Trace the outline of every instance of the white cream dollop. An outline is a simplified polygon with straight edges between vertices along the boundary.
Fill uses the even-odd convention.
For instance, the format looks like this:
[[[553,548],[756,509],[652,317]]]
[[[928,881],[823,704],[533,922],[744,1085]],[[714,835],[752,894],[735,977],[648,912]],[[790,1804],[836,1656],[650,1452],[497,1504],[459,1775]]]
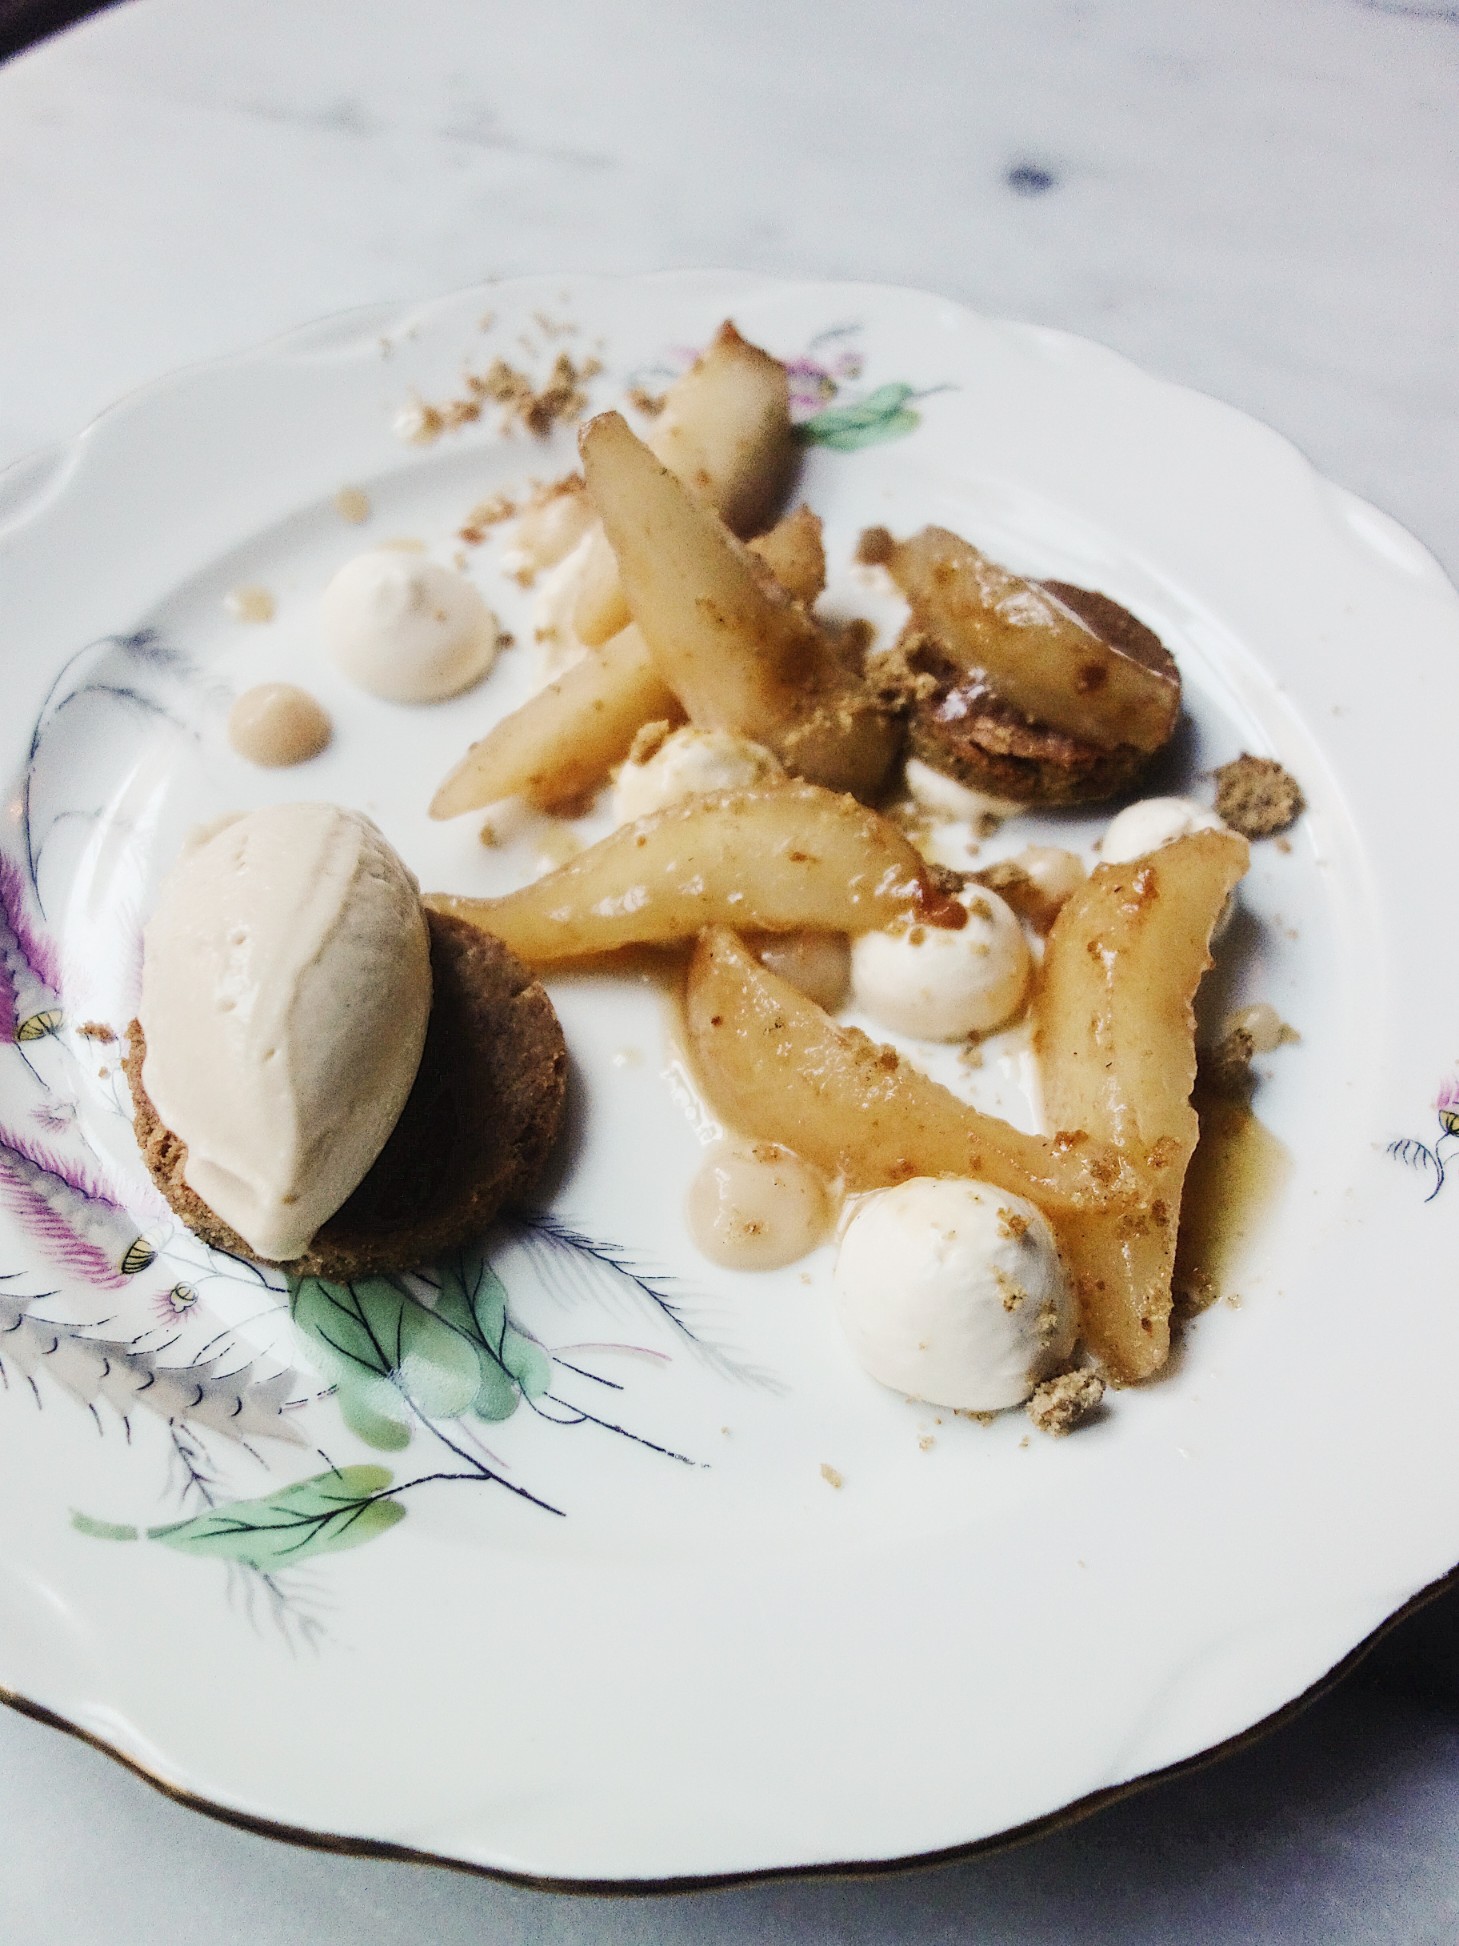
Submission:
[[[1028,944],[1016,915],[998,895],[974,883],[958,896],[968,912],[968,922],[960,931],[917,923],[897,930],[866,932],[851,942],[852,993],[855,1003],[880,1024],[911,1036],[934,1041],[952,1041],[990,1032],[1009,1021],[1019,1010],[1029,982],[1032,964]]]
[[[842,1233],[832,1281],[841,1324],[858,1363],[879,1382],[927,1403],[974,1411],[996,1411],[1021,1404],[1039,1383],[1068,1359],[1076,1336],[1070,1288],[1051,1230],[1035,1205],[980,1181],[923,1178],[870,1194],[859,1201]]]
[[[917,757],[908,757],[904,770],[907,788],[914,801],[929,816],[961,822],[977,827],[983,819],[1003,820],[1024,810],[1025,806],[967,786]]]
[[[415,880],[369,819],[329,804],[279,804],[225,820],[200,834],[169,873],[145,930],[140,1021],[147,1042],[142,1081],[160,1119],[187,1147],[185,1182],[262,1257],[285,1262],[297,1257],[364,1178],[401,1114],[419,1066],[432,999],[428,934]]]
[[[626,760],[619,770],[614,789],[614,810],[620,824],[647,815],[687,798],[719,791],[763,787],[784,778],[783,768],[773,753],[759,744],[730,732],[686,727],[674,731],[643,761]]]
[[[499,640],[496,620],[473,584],[451,569],[400,549],[380,548],[359,555],[340,568],[326,589],[320,606],[326,645],[331,658],[348,677],[371,694],[393,702],[426,703],[451,697],[483,678],[495,660]]]
[[[1130,862],[1182,837],[1204,830],[1225,831],[1227,827],[1214,811],[1190,799],[1178,797],[1157,797],[1137,801],[1124,808],[1111,821],[1101,841],[1099,856],[1101,862],[1110,864]]]

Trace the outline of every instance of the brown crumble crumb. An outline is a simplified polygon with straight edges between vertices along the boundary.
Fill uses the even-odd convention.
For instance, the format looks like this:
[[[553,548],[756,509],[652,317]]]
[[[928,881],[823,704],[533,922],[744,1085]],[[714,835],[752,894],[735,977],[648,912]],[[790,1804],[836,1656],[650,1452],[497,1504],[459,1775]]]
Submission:
[[[1105,1381],[1096,1372],[1080,1369],[1068,1371],[1045,1381],[1037,1387],[1028,1402],[1026,1411],[1036,1429],[1056,1437],[1065,1436],[1087,1418],[1100,1405],[1105,1393]]]
[[[1243,1300],[1238,1292],[1228,1292],[1225,1297],[1224,1301],[1231,1309],[1241,1309]]]
[[[854,559],[864,565],[886,565],[892,557],[896,544],[890,532],[883,526],[873,526],[864,530],[858,540]]]
[[[665,401],[664,395],[652,393],[640,386],[634,386],[629,389],[627,396],[629,403],[638,411],[648,417],[655,417],[662,411]]]
[[[997,1212],[997,1220],[1000,1234],[1006,1238],[1021,1240],[1026,1236],[1029,1228],[1029,1220],[1019,1212],[1005,1207],[1000,1207]]]
[[[458,532],[458,538],[472,546],[479,545],[485,540],[488,529],[516,515],[519,509],[515,500],[507,493],[499,493],[473,507]]]
[[[103,1065],[98,1067],[97,1071],[98,1077],[104,1080],[110,1078],[111,1070],[107,1066]]]
[[[931,1434],[921,1436],[918,1440],[918,1446],[919,1450],[925,1452],[931,1450],[935,1447],[935,1439]]]
[[[104,1023],[92,1020],[83,1022],[77,1030],[81,1036],[100,1043],[111,1044],[117,1040],[117,1036],[113,1029]]]
[[[981,1043],[974,1039],[970,1039],[959,1052],[958,1059],[960,1065],[970,1070],[981,1069],[986,1061]]]
[[[335,508],[341,518],[351,525],[361,525],[370,518],[371,504],[368,496],[362,489],[346,486],[339,488],[334,497]]]
[[[636,764],[645,764],[655,755],[673,731],[673,726],[669,721],[660,719],[642,725],[635,736],[629,750],[627,761]]]
[[[1026,1433],[1019,1441],[1019,1448],[1022,1449],[1029,1447],[1029,1437]]]
[[[839,1471],[828,1463],[821,1461],[819,1469],[820,1475],[824,1481],[834,1489],[840,1489],[844,1483],[844,1477]]]
[[[731,1432],[731,1428],[727,1425],[723,1425],[720,1429],[721,1434],[724,1436],[730,1436]]]
[[[445,431],[480,419],[485,401],[503,407],[501,425],[504,432],[515,422],[537,437],[545,437],[559,421],[578,419],[587,404],[586,383],[604,368],[594,356],[577,365],[566,353],[559,352],[544,384],[537,389],[528,375],[498,356],[484,373],[465,373],[465,394],[438,407],[415,399],[396,418],[396,433],[414,443],[430,443]]]
[[[806,1286],[810,1286],[813,1280],[810,1273],[802,1271],[799,1275],[800,1282]]]
[[[1220,1295],[1219,1287],[1211,1274],[1203,1269],[1197,1268],[1187,1273],[1173,1294],[1176,1305],[1182,1318],[1195,1316],[1215,1303]]]
[[[1305,809],[1305,801],[1298,782],[1275,760],[1244,754],[1216,770],[1216,811],[1227,825],[1249,839],[1261,839],[1285,831]]]
[[[1204,1052],[1200,1059],[1201,1078],[1216,1091],[1230,1098],[1243,1099],[1250,1094],[1255,1082],[1252,1065],[1256,1050],[1254,1037],[1248,1028],[1237,1026],[1222,1036],[1214,1046]]]
[[[482,825],[479,835],[480,841],[484,847],[493,849],[500,847],[501,839],[493,822],[487,821]]]

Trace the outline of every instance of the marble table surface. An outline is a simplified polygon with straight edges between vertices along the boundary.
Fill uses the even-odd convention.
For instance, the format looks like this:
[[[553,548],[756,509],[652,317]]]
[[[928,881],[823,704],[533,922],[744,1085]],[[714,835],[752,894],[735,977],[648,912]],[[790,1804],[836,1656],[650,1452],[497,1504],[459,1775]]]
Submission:
[[[1001,314],[1080,331],[1268,419],[1332,476],[1395,514],[1459,573],[1459,470],[1451,463],[1459,392],[1459,147],[1459,7],[1431,0],[990,0],[746,0],[718,9],[648,0],[132,0],[0,67],[0,465],[70,431],[136,383],[341,307],[538,269],[631,270],[704,264],[915,283]],[[0,1711],[0,1936],[10,1945],[120,1946],[202,1935],[267,1946],[355,1941],[936,1941],[1449,1941],[1459,1935],[1459,1597],[1409,1621],[1337,1692],[1257,1747],[1003,1856],[868,1883],[793,1883],[663,1899],[594,1900],[528,1892],[459,1874],[292,1850],[178,1809],[90,1749]]]

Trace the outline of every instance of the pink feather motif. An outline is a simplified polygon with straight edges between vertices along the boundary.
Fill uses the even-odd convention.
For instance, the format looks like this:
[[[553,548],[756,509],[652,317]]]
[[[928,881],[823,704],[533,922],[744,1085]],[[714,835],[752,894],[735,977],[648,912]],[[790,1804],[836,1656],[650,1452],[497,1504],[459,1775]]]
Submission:
[[[140,1243],[139,1225],[91,1170],[59,1157],[45,1147],[0,1130],[0,1200],[57,1262],[94,1286],[119,1289],[152,1258],[152,1251]]]
[[[53,941],[32,920],[26,886],[20,869],[10,857],[0,851],[0,1043],[14,1043],[23,1020],[59,1004],[60,980],[59,960]]]

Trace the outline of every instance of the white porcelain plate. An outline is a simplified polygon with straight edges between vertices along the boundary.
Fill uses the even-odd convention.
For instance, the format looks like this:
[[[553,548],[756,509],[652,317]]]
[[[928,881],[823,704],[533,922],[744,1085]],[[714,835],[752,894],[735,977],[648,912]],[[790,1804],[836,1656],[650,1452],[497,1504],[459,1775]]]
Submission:
[[[263,1826],[561,1881],[662,1881],[897,1859],[986,1840],[1208,1749],[1290,1702],[1459,1557],[1459,1322],[1450,1269],[1459,1205],[1443,1163],[1459,1132],[1458,918],[1445,892],[1452,728],[1459,719],[1459,599],[1418,544],[1242,415],[1062,334],[993,322],[913,292],[708,274],[619,281],[534,279],[323,325],[151,389],[0,480],[4,807],[0,851],[0,1683],[9,1696],[91,1736],[176,1791]],[[554,980],[573,1059],[572,1130],[541,1206],[435,1277],[364,1290],[343,1366],[271,1276],[202,1248],[163,1209],[138,1165],[113,1041],[135,1006],[140,918],[189,825],[227,809],[306,794],[369,809],[429,887],[488,890],[527,880],[547,839],[530,818],[485,849],[476,817],[432,826],[424,806],[459,751],[541,678],[530,596],[503,571],[504,527],[461,541],[472,508],[572,465],[572,429],[508,433],[467,381],[500,356],[540,383],[559,354],[602,362],[586,388],[597,407],[670,377],[725,317],[791,363],[805,436],[802,494],[825,517],[834,610],[889,610],[850,552],[863,525],[943,522],[1020,568],[1104,589],[1156,627],[1181,661],[1193,725],[1165,782],[1207,793],[1209,768],[1245,749],[1279,756],[1310,805],[1287,845],[1261,844],[1222,963],[1222,995],[1270,999],[1303,1037],[1271,1060],[1258,1105],[1294,1159],[1280,1206],[1250,1237],[1230,1296],[1193,1326],[1170,1373],[1061,1442],[1012,1413],[987,1426],[907,1404],[853,1367],[830,1314],[829,1250],[773,1275],[715,1270],[688,1243],[682,1204],[711,1125],[678,1061],[665,998],[643,974]],[[457,553],[516,639],[482,689],[438,708],[397,708],[352,691],[321,656],[316,601],[328,575],[362,545],[403,537]],[[312,688],[336,720],[332,749],[298,772],[251,771],[221,733],[229,696],[276,675]],[[402,438],[413,401],[481,407],[423,445]],[[1007,1060],[961,1084],[1022,1114]],[[224,598],[248,586],[273,594],[272,622],[239,621]],[[369,520],[351,526],[335,501],[345,486],[368,496]],[[394,1335],[409,1356],[375,1373],[369,1344]],[[985,857],[1043,834],[1035,820],[1006,827]],[[1063,841],[1090,843],[1098,822],[1065,820]]]

